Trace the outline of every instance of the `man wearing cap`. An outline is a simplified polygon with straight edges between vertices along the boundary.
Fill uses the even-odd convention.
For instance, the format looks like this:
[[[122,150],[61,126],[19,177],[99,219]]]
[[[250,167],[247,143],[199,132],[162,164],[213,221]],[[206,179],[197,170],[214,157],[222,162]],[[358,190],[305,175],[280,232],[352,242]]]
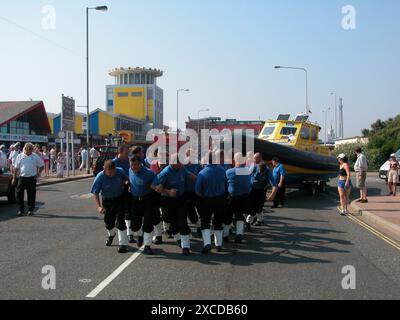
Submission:
[[[121,168],[117,168],[114,162],[109,160],[104,163],[104,171],[98,174],[93,184],[91,192],[94,196],[94,200],[98,210],[99,214],[104,215],[104,220],[106,228],[108,232],[108,238],[106,242],[106,247],[111,247],[116,234],[115,227],[118,229],[119,245],[118,253],[127,253],[128,240],[122,205],[122,200],[125,184],[128,179],[125,173]],[[100,194],[102,199],[100,201]]]
[[[144,249],[143,253],[151,255],[154,253],[151,248],[152,240],[152,234],[154,230],[153,224],[157,213],[159,214],[155,199],[155,193],[152,188],[152,184],[156,176],[151,170],[144,166],[140,156],[134,156],[130,162],[130,167],[129,176],[131,196],[131,209],[132,231],[135,232],[140,232],[138,242],[138,247],[141,247],[144,243]]]
[[[286,182],[286,171],[284,167],[280,162],[279,158],[275,157],[272,159],[273,171],[272,173],[274,181],[278,187],[275,199],[274,200],[274,205],[271,207],[274,208],[283,207],[285,204]]]
[[[187,177],[190,177],[195,180],[196,176],[187,171],[179,161],[177,153],[170,156],[170,164],[155,178],[152,188],[162,195],[162,205],[165,206],[165,211],[167,215],[167,219],[170,224],[170,229],[175,238],[182,249],[182,253],[186,256],[190,255],[190,235],[191,231],[188,225],[187,217],[187,213],[185,210],[185,200],[184,196],[185,190],[185,182]]]
[[[34,147],[32,143],[27,143],[24,147],[23,153],[19,154],[15,159],[14,164],[12,184],[16,186],[16,191],[17,193],[20,211],[19,210],[18,216],[22,216],[25,210],[24,205],[24,196],[25,190],[27,191],[28,203],[28,216],[33,216],[36,204],[36,190],[37,180],[40,175],[44,169],[44,162],[37,154],[33,153]]]
[[[398,160],[397,162],[397,158],[396,154],[392,154],[389,160],[389,164],[388,181],[389,192],[388,196],[396,196],[397,191],[397,187],[399,172],[399,168],[400,168]]]
[[[204,246],[202,253],[207,255],[211,250],[211,220],[214,215],[212,222],[214,230],[215,241],[215,245],[218,252],[222,251],[223,239],[223,226],[225,214],[225,206],[226,174],[221,165],[213,164],[213,154],[211,151],[208,156],[208,164],[199,174],[196,181],[195,188],[196,193],[200,200],[199,200],[201,223],[201,228]]]
[[[354,166],[354,169],[356,173],[357,188],[361,189],[360,190],[360,198],[355,202],[366,203],[368,202],[367,196],[366,177],[367,179],[368,164],[366,156],[362,153],[362,150],[359,146],[355,151],[357,158],[357,160]]]
[[[15,164],[15,162],[18,156],[21,152],[20,151],[21,146],[19,142],[11,146],[11,151],[9,157],[9,167],[10,167],[12,172],[13,172]]]

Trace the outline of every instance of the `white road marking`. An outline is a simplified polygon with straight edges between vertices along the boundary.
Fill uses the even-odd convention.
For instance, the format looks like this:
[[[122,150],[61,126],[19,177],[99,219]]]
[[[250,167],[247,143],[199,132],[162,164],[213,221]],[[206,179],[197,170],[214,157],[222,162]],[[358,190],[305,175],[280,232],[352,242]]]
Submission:
[[[87,298],[94,298],[101,292],[114,280],[132,263],[141,255],[142,251],[139,251],[135,253],[127,260],[120,266],[109,276],[102,282],[91,292],[85,297]]]

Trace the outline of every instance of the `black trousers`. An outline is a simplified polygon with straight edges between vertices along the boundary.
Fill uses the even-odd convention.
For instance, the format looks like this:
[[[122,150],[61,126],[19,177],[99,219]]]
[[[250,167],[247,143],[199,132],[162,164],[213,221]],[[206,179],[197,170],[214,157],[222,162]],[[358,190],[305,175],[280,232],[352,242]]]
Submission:
[[[225,216],[224,223],[226,225],[230,225],[233,221],[233,216],[235,219],[235,221],[244,221],[245,219],[245,215],[250,213],[250,194],[247,194],[247,195],[232,197],[230,201],[230,204],[231,210],[226,212],[229,213]]]
[[[225,218],[225,197],[224,196],[220,197],[204,198],[200,200],[200,205],[201,209],[200,211],[201,225],[201,229],[206,230],[211,228],[211,221],[215,231],[216,230],[218,231],[223,230],[223,226]]]
[[[24,202],[24,196],[25,190],[27,191],[28,205],[28,209],[29,211],[33,211],[35,210],[36,198],[36,189],[37,181],[35,177],[23,178],[25,177],[19,177],[18,179],[16,191],[17,194],[20,211],[23,212],[25,207]]]
[[[262,189],[253,189],[250,198],[250,204],[251,210],[250,214],[254,217],[255,215],[263,212],[266,196],[266,190]]]
[[[143,232],[148,233],[153,233],[156,218],[155,216],[157,212],[156,209],[156,205],[155,201],[156,197],[154,194],[148,196],[141,200],[135,199],[131,197],[130,203],[131,211],[130,219],[132,220],[131,228],[133,232],[138,232],[143,226]]]
[[[123,203],[122,201],[123,197],[112,199],[103,199],[102,202],[103,207],[105,210],[104,220],[106,229],[110,231],[116,227],[119,231],[125,231],[126,229],[125,216],[123,210]]]
[[[279,205],[280,203],[283,207],[285,204],[285,200],[286,186],[287,185],[283,184],[282,188],[279,188],[278,186],[278,190],[274,201],[274,205],[275,207]]]
[[[185,199],[183,195],[182,197],[176,198],[163,197],[162,201],[163,209],[164,207],[163,214],[163,218],[165,222],[170,223],[170,230],[173,235],[179,234],[184,235],[190,235],[191,231],[188,225],[187,217],[187,213],[185,210]]]
[[[125,185],[127,186],[124,186],[124,190],[122,198],[122,209],[124,214],[125,220],[131,220],[131,212],[130,208],[131,204],[131,194],[129,191],[129,185]]]
[[[199,200],[196,194],[194,192],[192,193],[185,193],[185,211],[187,212],[188,216],[189,219],[191,223],[195,224],[197,223],[199,219],[198,215],[196,211],[196,208],[198,208],[198,204]]]

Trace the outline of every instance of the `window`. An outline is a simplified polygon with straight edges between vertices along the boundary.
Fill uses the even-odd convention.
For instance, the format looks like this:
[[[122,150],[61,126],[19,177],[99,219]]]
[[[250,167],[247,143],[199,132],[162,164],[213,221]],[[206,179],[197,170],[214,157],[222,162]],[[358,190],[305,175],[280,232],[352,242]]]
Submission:
[[[142,92],[132,92],[132,97],[142,97]]]
[[[318,134],[316,129],[312,129],[311,132],[311,140],[313,141],[317,141],[318,139]]]
[[[309,127],[303,127],[301,130],[300,137],[305,140],[309,140],[310,138],[310,131]]]
[[[0,127],[0,133],[8,133],[8,130],[7,125],[3,125],[5,126]]]
[[[128,92],[119,92],[118,95],[118,97],[128,97],[129,96]]]
[[[280,134],[283,135],[295,135],[297,131],[297,128],[293,127],[286,127],[282,128],[282,129]]]
[[[267,136],[272,135],[274,133],[275,129],[275,127],[267,127],[263,130],[262,135]]]

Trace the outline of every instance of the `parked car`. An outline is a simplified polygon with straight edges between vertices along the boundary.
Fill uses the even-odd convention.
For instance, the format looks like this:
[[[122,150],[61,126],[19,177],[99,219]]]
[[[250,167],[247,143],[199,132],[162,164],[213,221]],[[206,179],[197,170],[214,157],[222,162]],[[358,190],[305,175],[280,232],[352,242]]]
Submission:
[[[8,199],[8,203],[12,204],[16,203],[15,187],[13,186],[12,185],[12,174],[10,173],[3,173],[0,169],[0,197],[7,197]]]
[[[389,162],[388,160],[386,163],[382,165],[379,171],[379,177],[387,182],[388,180]],[[397,160],[400,161],[400,150],[398,150],[396,154]],[[400,180],[400,171],[399,173],[399,182]]]
[[[103,169],[105,161],[109,160],[113,160],[118,154],[118,148],[113,146],[95,146],[95,149],[99,152],[99,156],[97,160],[93,165],[93,175],[96,177]]]

